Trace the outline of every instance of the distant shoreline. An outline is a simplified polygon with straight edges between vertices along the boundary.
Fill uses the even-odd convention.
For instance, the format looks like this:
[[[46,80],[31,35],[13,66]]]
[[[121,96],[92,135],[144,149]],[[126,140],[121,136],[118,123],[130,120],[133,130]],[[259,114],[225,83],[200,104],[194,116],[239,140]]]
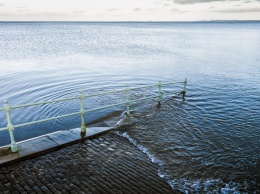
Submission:
[[[0,23],[260,23],[260,20],[201,20],[199,21],[0,21]]]

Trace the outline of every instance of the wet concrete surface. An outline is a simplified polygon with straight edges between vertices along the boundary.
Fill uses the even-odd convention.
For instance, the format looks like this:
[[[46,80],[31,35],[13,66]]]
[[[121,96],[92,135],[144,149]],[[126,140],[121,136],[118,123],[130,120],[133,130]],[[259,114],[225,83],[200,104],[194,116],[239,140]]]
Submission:
[[[80,142],[83,140],[88,139],[94,138],[103,134],[104,134],[112,129],[112,127],[88,127],[87,133],[82,133],[80,128],[77,128],[63,131],[59,131],[41,136],[23,141],[17,143],[19,151],[14,153],[11,151],[10,145],[6,146],[0,147],[0,166],[7,164],[13,163],[19,161],[44,154],[61,148],[67,146]]]
[[[175,191],[162,179],[158,175],[158,166],[150,162],[146,155],[137,148],[126,139],[116,135],[112,132],[101,137],[72,145],[50,153],[32,159],[21,161],[17,163],[7,165],[0,167],[0,193],[6,194],[9,193],[80,193],[106,193],[110,194],[129,193],[145,193],[149,194],[154,193],[160,193],[164,194],[173,193],[180,193]]]

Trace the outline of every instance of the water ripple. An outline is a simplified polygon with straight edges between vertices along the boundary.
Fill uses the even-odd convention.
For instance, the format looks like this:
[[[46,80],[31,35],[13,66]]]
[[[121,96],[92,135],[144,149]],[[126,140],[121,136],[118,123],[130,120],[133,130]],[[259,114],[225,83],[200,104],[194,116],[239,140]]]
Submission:
[[[6,98],[12,106],[20,104],[77,96],[81,90],[86,94],[124,88],[127,84],[135,86],[171,81],[181,81],[188,77],[186,99],[183,103],[180,97],[163,97],[161,108],[156,108],[156,99],[134,104],[130,107],[137,120],[131,127],[122,129],[119,133],[127,138],[144,152],[154,162],[160,164],[158,172],[174,188],[187,193],[259,193],[260,143],[259,117],[260,113],[259,51],[260,45],[259,23],[220,23],[216,22],[212,23],[10,23],[6,22],[0,24],[0,49],[1,53],[0,90],[0,107],[3,103]],[[63,102],[11,110],[12,123],[17,124],[79,111],[79,100]],[[15,129],[15,136],[17,141],[56,131],[79,127],[81,123],[80,116],[75,116]],[[86,98],[84,107],[88,109],[113,103],[125,102],[126,98],[125,93],[100,97]],[[86,123],[90,124],[124,111],[126,106],[114,108],[85,114]],[[131,92],[130,97],[134,99],[158,94],[158,88]],[[163,87],[163,94],[183,89],[183,85],[178,87],[169,85]],[[10,144],[8,133],[5,131],[0,133],[1,138],[0,145]],[[5,112],[0,111],[0,127],[6,126]]]

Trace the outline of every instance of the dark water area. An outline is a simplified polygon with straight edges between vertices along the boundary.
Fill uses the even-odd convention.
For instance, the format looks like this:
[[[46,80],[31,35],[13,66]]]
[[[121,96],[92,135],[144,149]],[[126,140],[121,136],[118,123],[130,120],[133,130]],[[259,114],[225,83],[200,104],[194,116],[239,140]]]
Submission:
[[[164,97],[161,108],[156,108],[156,101],[151,100],[131,106],[136,122],[116,133],[127,138],[149,156],[151,161],[159,164],[158,175],[164,179],[175,189],[188,193],[260,193],[260,187],[260,78],[260,26],[260,22],[164,23],[28,23],[11,23],[5,22],[0,24],[0,107],[3,103],[6,98],[11,105],[15,105],[75,96],[82,90],[85,94],[124,88],[128,83],[130,87],[161,82],[188,80],[186,99],[183,103],[181,98]],[[79,100],[11,110],[12,123],[17,124],[69,113],[79,111]],[[80,126],[80,116],[75,116],[15,129],[15,139],[19,141],[59,130],[64,130]],[[125,94],[117,94],[104,97],[92,97],[85,101],[85,108],[92,108],[111,103],[117,103],[125,100]],[[91,113],[85,116],[87,123],[92,123],[104,117],[118,117],[127,109],[122,106]],[[144,89],[131,94],[134,98],[157,94],[157,89],[151,90]],[[8,145],[10,141],[7,130],[0,133],[0,145]],[[5,112],[0,111],[0,128],[6,126]],[[167,92],[175,88],[171,85],[163,88]]]

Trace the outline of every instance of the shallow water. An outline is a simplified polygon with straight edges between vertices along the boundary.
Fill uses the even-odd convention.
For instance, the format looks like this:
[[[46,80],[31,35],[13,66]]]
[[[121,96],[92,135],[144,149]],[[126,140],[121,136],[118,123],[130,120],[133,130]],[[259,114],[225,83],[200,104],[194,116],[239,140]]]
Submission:
[[[1,67],[0,76],[0,102],[7,98],[11,105],[15,105],[78,95],[82,89],[86,94],[107,90],[124,88],[127,83],[131,86],[161,82],[188,80],[186,99],[183,103],[181,98],[165,97],[162,104],[161,108],[156,108],[156,101],[152,100],[132,106],[133,114],[137,118],[137,122],[117,133],[126,137],[148,155],[152,161],[159,164],[158,174],[169,182],[172,187],[184,192],[229,193],[248,193],[259,192],[260,162],[260,123],[259,119],[260,111],[260,82],[259,78],[260,68],[260,23],[255,22],[247,23],[241,23],[0,23],[0,48],[1,54],[0,63]],[[79,111],[79,101],[73,101],[20,109],[11,111],[13,123],[17,124],[63,114]],[[62,129],[68,129],[80,126],[80,116],[77,116],[15,129],[15,136],[18,141]],[[85,107],[89,108],[125,100],[124,94],[106,96],[86,99]],[[87,123],[92,123],[103,117],[112,115],[117,116],[124,111],[126,107],[122,106],[92,113],[85,116]],[[157,93],[157,88],[149,91],[145,89],[131,94],[135,98]],[[5,145],[10,143],[7,131],[0,133],[1,140],[0,145]],[[0,111],[0,127],[7,126],[4,112]],[[163,91],[169,91],[175,87],[166,86]]]

